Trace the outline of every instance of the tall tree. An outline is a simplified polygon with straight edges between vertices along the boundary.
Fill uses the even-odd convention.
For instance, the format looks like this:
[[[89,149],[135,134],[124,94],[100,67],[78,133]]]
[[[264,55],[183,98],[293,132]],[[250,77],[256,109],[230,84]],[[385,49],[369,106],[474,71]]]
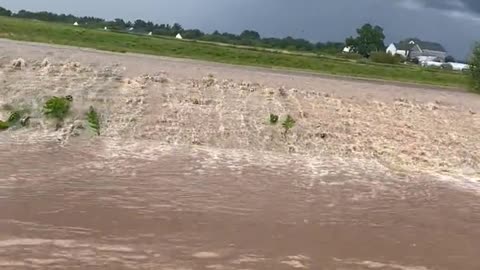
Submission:
[[[171,28],[173,32],[174,30],[175,34],[180,33],[181,33],[185,30],[184,29],[179,23],[174,23],[174,24]]]
[[[246,40],[259,40],[260,38],[260,34],[258,32],[250,30],[245,30],[240,34],[240,38]]]
[[[368,58],[371,52],[383,51],[385,48],[384,42],[385,36],[383,32],[383,28],[379,26],[373,26],[370,24],[365,24],[360,28],[356,30],[358,35],[356,38],[350,37],[346,39],[346,45],[351,47],[353,51],[358,53]]]
[[[0,16],[11,16],[12,14],[12,12],[11,11],[6,9],[2,7],[0,7]]]
[[[134,26],[136,29],[143,29],[147,27],[147,23],[144,21],[140,19],[137,19],[136,21],[135,19]]]
[[[450,55],[449,55],[445,58],[445,62],[449,63],[450,62],[455,62],[456,61],[454,57]]]
[[[474,90],[475,91],[479,93],[480,93],[480,42],[477,42],[474,47],[469,62],[470,68],[469,72],[472,86]]]

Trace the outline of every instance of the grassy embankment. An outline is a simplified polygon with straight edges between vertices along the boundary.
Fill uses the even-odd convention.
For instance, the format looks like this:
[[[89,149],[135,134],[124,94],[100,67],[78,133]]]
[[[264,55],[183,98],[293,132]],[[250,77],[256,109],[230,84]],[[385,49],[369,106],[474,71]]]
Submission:
[[[331,56],[322,56],[295,54],[268,51],[264,49],[248,48],[239,48],[231,46],[222,46],[201,42],[176,40],[171,38],[137,35],[87,29],[61,24],[19,19],[0,17],[0,38],[4,38],[16,40],[76,46],[116,52],[127,52],[196,59],[232,64],[279,68],[309,71],[328,74],[404,82],[459,88],[468,88],[468,78],[462,73],[440,70],[424,69],[416,66],[379,64],[366,62],[360,63],[354,60],[336,58]]]

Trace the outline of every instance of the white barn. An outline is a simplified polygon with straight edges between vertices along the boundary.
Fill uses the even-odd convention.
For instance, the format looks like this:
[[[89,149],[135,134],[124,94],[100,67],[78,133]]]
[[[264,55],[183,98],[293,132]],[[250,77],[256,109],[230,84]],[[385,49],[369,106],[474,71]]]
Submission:
[[[404,49],[406,48],[401,48],[400,44],[392,43],[387,47],[386,52],[392,55],[399,55],[406,58],[408,57],[408,50]]]

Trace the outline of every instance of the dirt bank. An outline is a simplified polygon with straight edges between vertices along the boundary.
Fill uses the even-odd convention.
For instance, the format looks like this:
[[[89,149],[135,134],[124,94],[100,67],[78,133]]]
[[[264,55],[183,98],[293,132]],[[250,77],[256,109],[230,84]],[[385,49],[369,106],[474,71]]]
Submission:
[[[390,167],[402,170],[462,174],[479,177],[480,151],[480,97],[473,94],[375,83],[331,79],[301,74],[273,72],[193,61],[145,56],[111,54],[84,50],[0,41],[0,104],[16,107],[28,107],[32,115],[32,126],[28,130],[8,131],[8,134],[23,139],[47,135],[56,137],[62,142],[72,141],[72,125],[81,120],[89,105],[94,105],[102,115],[102,138],[151,140],[170,145],[199,145],[209,147],[298,154],[312,156],[324,156],[374,159]],[[75,101],[72,115],[63,130],[55,132],[41,116],[41,107],[46,98],[53,95],[72,95]],[[281,123],[290,114],[297,123],[285,136]],[[280,116],[279,124],[274,125],[269,123],[270,113]],[[12,65],[12,61],[21,57],[25,62]],[[1,120],[9,115],[4,109],[0,114]]]

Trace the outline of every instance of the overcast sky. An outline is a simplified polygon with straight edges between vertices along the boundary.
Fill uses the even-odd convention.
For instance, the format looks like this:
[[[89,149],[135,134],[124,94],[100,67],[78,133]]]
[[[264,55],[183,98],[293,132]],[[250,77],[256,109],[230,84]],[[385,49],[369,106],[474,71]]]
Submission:
[[[198,28],[207,32],[215,30],[238,33],[245,29],[257,30],[264,36],[284,37],[288,35],[316,41],[344,41],[346,36],[354,34],[357,27],[367,22],[383,26],[387,39],[387,43],[408,37],[418,37],[424,40],[441,42],[451,54],[462,59],[466,57],[474,41],[480,40],[480,0],[135,0],[131,1],[115,0],[0,0],[0,6],[14,10],[24,9],[37,11],[44,10],[61,13],[102,17],[108,19],[119,17],[131,20],[139,18],[160,23],[169,23],[178,22],[186,28]]]

